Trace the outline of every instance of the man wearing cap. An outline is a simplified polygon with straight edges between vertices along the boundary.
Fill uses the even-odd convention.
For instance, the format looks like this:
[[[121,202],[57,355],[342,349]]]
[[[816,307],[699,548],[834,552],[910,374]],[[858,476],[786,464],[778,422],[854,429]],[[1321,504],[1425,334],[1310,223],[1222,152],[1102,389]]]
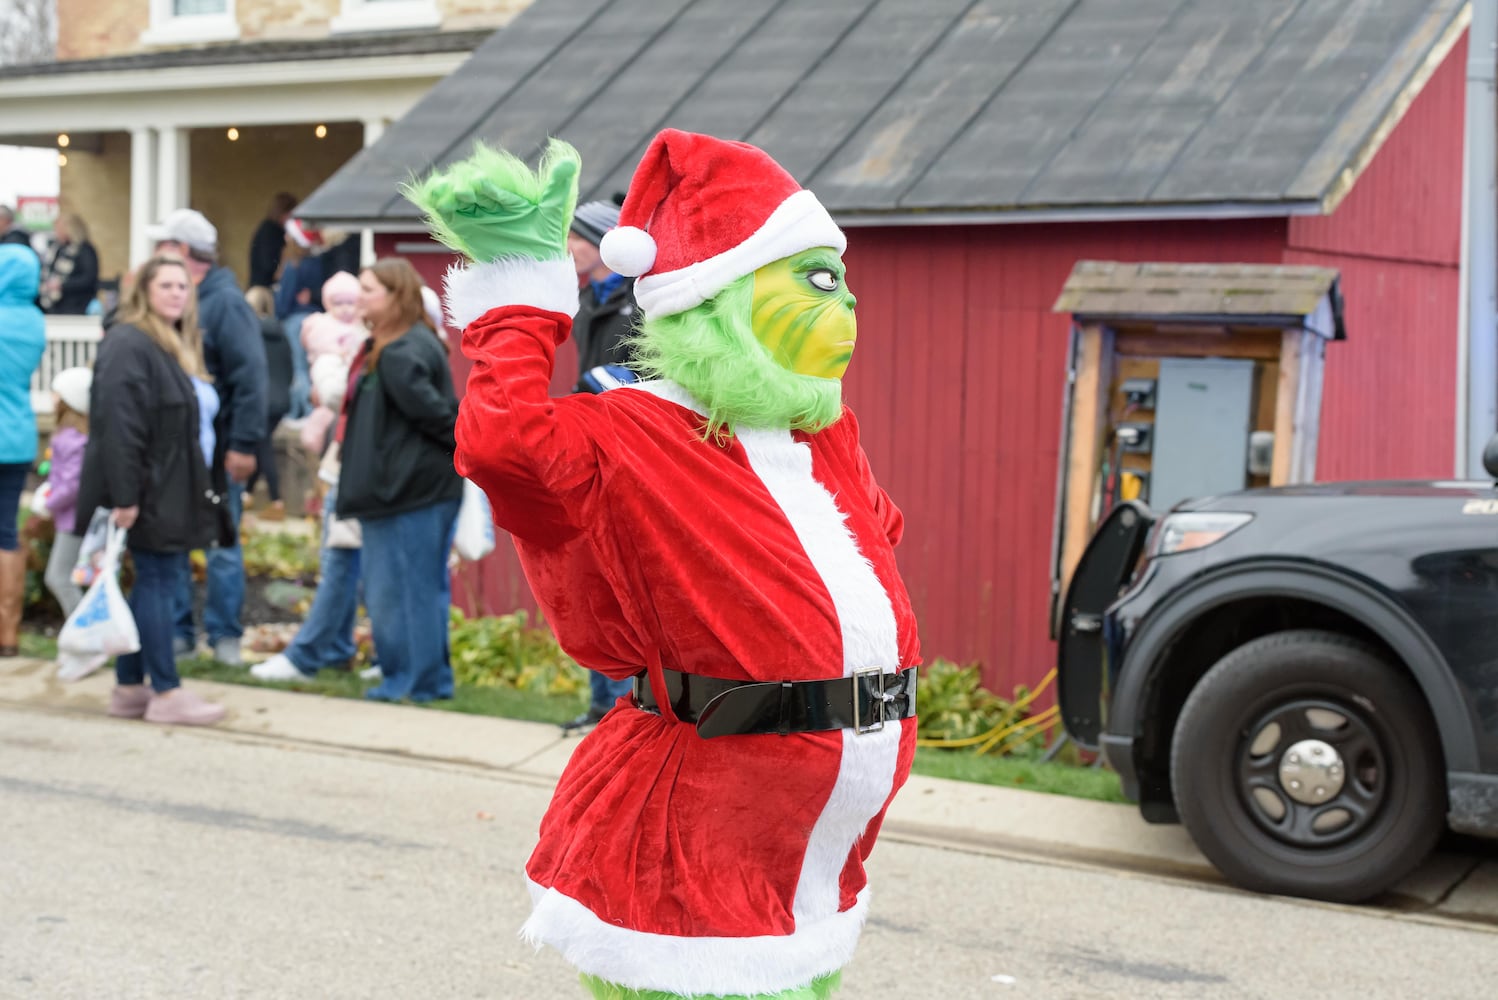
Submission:
[[[634,354],[628,338],[634,331],[638,308],[635,301],[633,280],[614,272],[603,262],[598,248],[605,234],[617,226],[620,208],[610,201],[590,201],[577,206],[568,237],[568,248],[573,258],[581,286],[579,308],[572,325],[578,351],[579,377],[573,391],[595,393],[636,380],[628,365]]]
[[[226,491],[237,542],[231,547],[211,549],[207,555],[207,593],[203,625],[216,660],[233,665],[241,664],[240,641],[244,631],[240,620],[245,588],[242,554],[237,539],[244,485],[256,468],[256,456],[266,427],[267,365],[258,319],[244,298],[231,271],[218,265],[216,228],[200,213],[189,208],[171,211],[160,224],[147,230],[158,252],[181,256],[196,289],[205,363],[220,398],[213,471],[216,485]],[[178,596],[176,649],[180,655],[190,654],[195,645],[191,579],[182,580]]]

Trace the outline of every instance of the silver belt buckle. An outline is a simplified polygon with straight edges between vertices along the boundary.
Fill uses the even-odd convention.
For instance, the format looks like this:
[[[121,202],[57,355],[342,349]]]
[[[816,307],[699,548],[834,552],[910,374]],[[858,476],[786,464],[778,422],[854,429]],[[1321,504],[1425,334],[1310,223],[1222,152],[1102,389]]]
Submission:
[[[883,669],[877,666],[858,670],[853,672],[854,688],[852,701],[855,733],[859,735],[878,732],[884,728],[885,722],[884,680],[885,676]],[[878,678],[873,686],[876,696],[877,713],[878,717],[876,721],[865,722],[862,718],[860,708],[861,680],[866,677]]]

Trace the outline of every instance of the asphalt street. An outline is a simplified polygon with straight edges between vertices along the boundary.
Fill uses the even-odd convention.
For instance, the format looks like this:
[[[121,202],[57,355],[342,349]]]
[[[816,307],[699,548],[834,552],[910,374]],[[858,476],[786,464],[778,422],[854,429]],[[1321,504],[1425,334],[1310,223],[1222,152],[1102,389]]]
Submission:
[[[61,712],[0,707],[0,998],[207,997],[582,998],[575,974],[552,952],[534,953],[515,937],[528,905],[520,876],[551,786],[516,774],[216,731],[175,730]],[[1252,896],[1228,889],[1058,861],[1018,860],[884,839],[873,857],[874,912],[840,994],[848,998],[1163,997],[1486,997],[1498,979],[1498,931],[1429,917]]]

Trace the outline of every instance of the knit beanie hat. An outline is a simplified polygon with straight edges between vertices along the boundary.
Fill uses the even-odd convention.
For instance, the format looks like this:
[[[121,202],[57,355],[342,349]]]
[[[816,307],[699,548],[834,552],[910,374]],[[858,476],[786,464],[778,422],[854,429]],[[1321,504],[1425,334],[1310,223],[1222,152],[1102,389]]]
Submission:
[[[655,136],[636,171],[620,213],[619,226],[603,236],[599,247],[604,264],[617,273],[636,278],[636,300],[648,318],[680,313],[700,305],[737,280],[776,260],[816,247],[828,247],[841,254],[846,248],[846,237],[814,195],[803,188],[766,152],[750,144],[667,128]]]
[[[607,201],[596,200],[581,204],[576,207],[570,229],[579,236],[596,246],[600,244],[605,234],[618,225],[620,214],[620,206]]]
[[[360,290],[359,280],[347,271],[339,271],[326,280],[322,287],[321,300],[325,310],[331,309],[334,303],[341,300],[357,302]]]
[[[92,378],[92,370],[86,367],[71,367],[58,372],[53,378],[50,387],[70,409],[86,417],[89,413]]]

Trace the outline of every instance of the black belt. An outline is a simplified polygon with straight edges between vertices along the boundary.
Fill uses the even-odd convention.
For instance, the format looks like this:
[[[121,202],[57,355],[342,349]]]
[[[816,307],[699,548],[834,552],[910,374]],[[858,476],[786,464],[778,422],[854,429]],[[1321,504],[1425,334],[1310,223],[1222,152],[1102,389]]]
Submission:
[[[831,680],[770,682],[733,681],[663,669],[670,704],[678,720],[694,724],[702,738],[747,734],[789,734],[850,728],[861,734],[880,731],[885,724],[916,715],[916,667],[890,675],[878,667],[857,671],[851,676]],[[634,705],[642,710],[661,715],[659,705],[645,673],[634,677]]]

